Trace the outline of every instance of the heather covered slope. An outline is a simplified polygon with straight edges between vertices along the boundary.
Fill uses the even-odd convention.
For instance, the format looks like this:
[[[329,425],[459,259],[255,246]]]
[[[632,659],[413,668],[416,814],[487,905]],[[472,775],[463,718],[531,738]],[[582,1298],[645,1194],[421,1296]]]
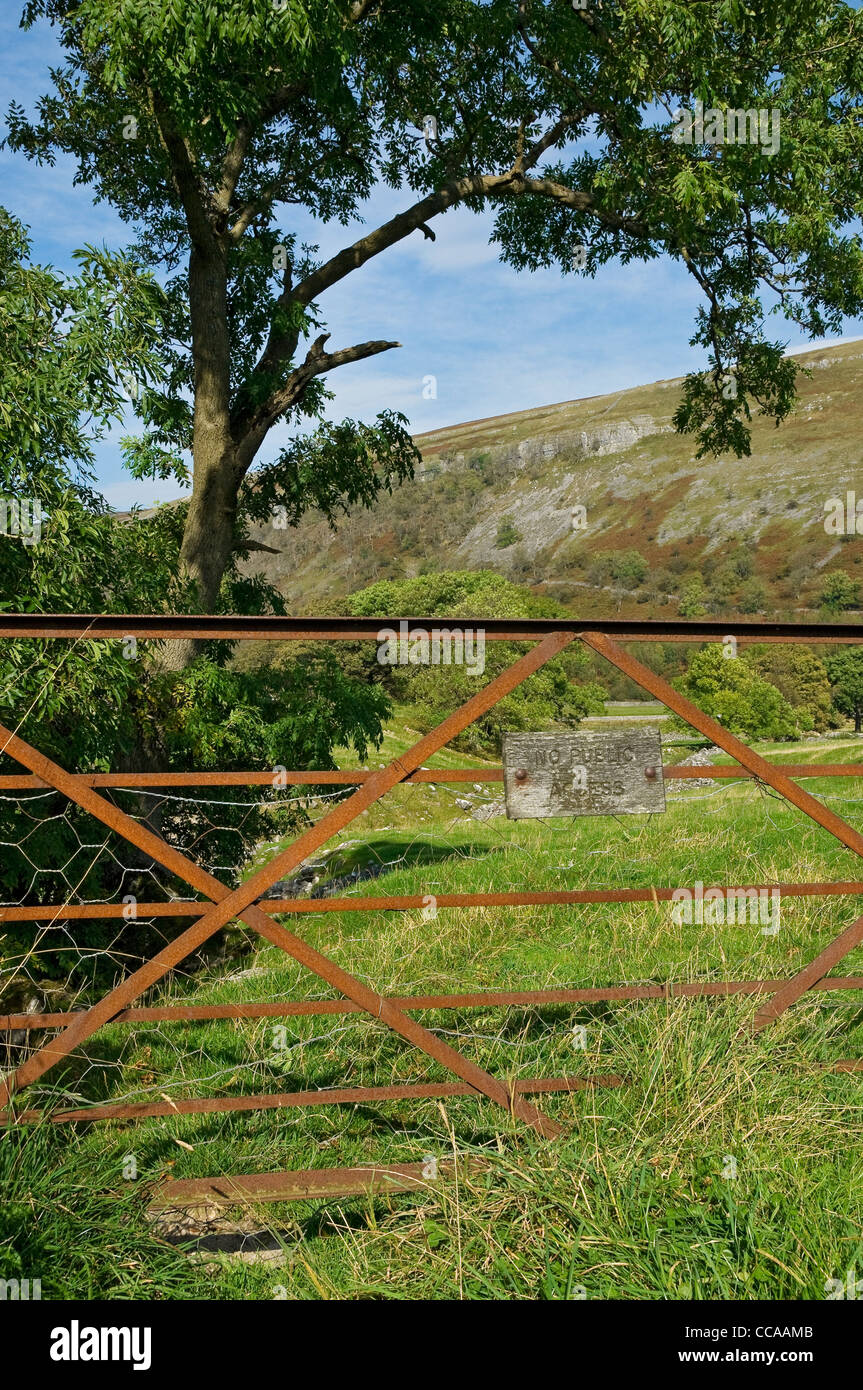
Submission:
[[[838,567],[863,580],[863,538],[831,535],[824,531],[825,502],[863,483],[858,467],[863,425],[863,342],[853,341],[798,355],[812,376],[799,376],[799,407],[781,428],[755,420],[751,458],[696,458],[693,439],[675,434],[671,421],[681,393],[679,378],[620,392],[466,423],[418,436],[424,467],[416,480],[380,500],[373,511],[346,517],[334,535],[323,521],[308,517],[294,532],[261,526],[255,537],[279,553],[254,553],[249,564],[277,582],[294,612],[329,607],[334,600],[373,581],[447,569],[492,569],[546,591],[575,609],[599,615],[671,615],[699,603],[716,613],[791,611],[816,607],[825,574]],[[586,512],[583,528],[573,529],[573,507]]]

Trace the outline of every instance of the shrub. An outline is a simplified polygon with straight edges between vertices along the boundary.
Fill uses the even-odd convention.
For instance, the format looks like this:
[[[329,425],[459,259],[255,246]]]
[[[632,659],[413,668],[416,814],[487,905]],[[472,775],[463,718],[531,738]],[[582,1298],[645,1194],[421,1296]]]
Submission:
[[[743,659],[725,656],[720,645],[713,644],[703,647],[692,657],[686,675],[674,682],[675,686],[705,713],[721,724],[732,733],[758,739],[785,740],[794,738],[801,726],[811,727],[811,722],[797,714],[775,686],[766,680]],[[689,729],[689,725],[681,720],[678,724]]]
[[[516,528],[511,518],[508,517],[501,520],[495,541],[496,548],[501,549],[508,548],[517,543],[523,539],[521,532]]]
[[[762,612],[767,604],[768,598],[766,587],[762,581],[756,578],[751,578],[744,583],[741,589],[738,605],[741,612],[746,614]]]
[[[819,606],[827,613],[837,613],[856,606],[859,601],[859,584],[843,571],[835,570],[826,575],[819,596]]]
[[[345,608],[354,616],[446,618],[463,627],[471,626],[476,618],[550,618],[568,616],[556,601],[535,596],[529,590],[489,571],[451,572],[374,585],[349,597]],[[605,691],[590,678],[592,662],[583,649],[575,644],[530,677],[465,731],[454,745],[473,752],[498,752],[503,731],[550,728],[556,725],[576,726],[586,714],[603,712]],[[369,678],[381,680],[394,699],[411,706],[410,722],[423,733],[429,730],[529,648],[521,644],[494,641],[486,645],[484,674],[472,675],[465,665],[419,665],[391,666],[378,664],[375,653],[364,650]]]
[[[688,618],[702,616],[706,610],[704,600],[706,596],[703,581],[699,573],[688,579],[681,588],[679,604],[679,612],[681,617]]]

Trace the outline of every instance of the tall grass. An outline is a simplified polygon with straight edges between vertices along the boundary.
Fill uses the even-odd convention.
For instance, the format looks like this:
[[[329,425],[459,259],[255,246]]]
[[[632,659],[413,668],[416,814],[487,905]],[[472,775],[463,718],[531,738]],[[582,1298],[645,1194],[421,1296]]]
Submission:
[[[816,991],[756,1038],[745,1034],[755,997],[423,1012],[420,1020],[499,1077],[621,1074],[628,1085],[538,1098],[566,1131],[556,1143],[541,1142],[490,1102],[474,1098],[169,1118],[7,1131],[0,1138],[3,1201],[0,1274],[43,1278],[43,1297],[506,1299],[822,1299],[826,1281],[863,1262],[860,1075],[831,1073],[824,1063],[863,1053],[862,996]],[[474,820],[456,804],[473,790],[404,786],[348,830],[324,871],[333,875],[376,862],[385,870],[352,893],[432,893],[509,888],[717,884],[858,877],[856,857],[792,808],[742,782],[705,794],[681,788],[664,817],[539,823]],[[292,929],[381,990],[400,994],[790,975],[857,914],[853,898],[784,899],[779,935],[764,935],[759,925],[674,925],[668,903],[423,912],[335,914],[289,919]],[[106,1028],[77,1056],[28,1092],[28,1104],[245,1093],[445,1078],[440,1068],[373,1019],[352,1015]],[[168,1245],[146,1215],[149,1190],[160,1178],[419,1159],[457,1157],[456,1170],[406,1196],[234,1210],[231,1218],[269,1232],[280,1262],[246,1263],[211,1253],[197,1266]],[[327,997],[328,989],[275,948],[262,943],[238,967],[169,985],[167,999],[215,1002]],[[856,819],[862,780],[806,784]],[[863,973],[863,951],[856,951],[838,973]],[[396,730],[384,757],[410,737]],[[122,1176],[130,1153],[139,1177]]]

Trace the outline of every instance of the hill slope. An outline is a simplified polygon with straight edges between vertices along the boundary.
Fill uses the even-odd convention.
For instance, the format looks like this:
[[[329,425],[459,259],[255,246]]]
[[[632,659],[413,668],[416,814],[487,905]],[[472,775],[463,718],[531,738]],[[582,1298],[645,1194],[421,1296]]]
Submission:
[[[416,437],[424,465],[416,480],[381,500],[372,513],[354,512],[334,532],[313,516],[289,533],[264,525],[254,536],[279,554],[256,553],[249,564],[279,585],[294,612],[328,608],[345,594],[371,582],[436,570],[489,568],[546,591],[582,612],[598,616],[678,612],[681,594],[718,612],[794,611],[815,605],[824,573],[838,567],[863,580],[863,538],[829,535],[824,530],[825,502],[854,488],[863,421],[863,342],[855,341],[798,355],[812,376],[799,378],[800,401],[794,416],[778,429],[766,421],[754,421],[752,456],[696,460],[693,439],[675,434],[671,421],[680,396],[680,378],[620,392],[456,425]],[[573,529],[573,507],[586,509],[583,529]],[[611,554],[633,551],[643,558],[622,562]]]

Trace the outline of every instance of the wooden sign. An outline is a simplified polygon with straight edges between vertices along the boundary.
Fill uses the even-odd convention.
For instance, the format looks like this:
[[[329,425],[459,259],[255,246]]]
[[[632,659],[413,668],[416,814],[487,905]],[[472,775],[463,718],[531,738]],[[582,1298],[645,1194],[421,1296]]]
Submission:
[[[509,819],[540,818],[559,816],[640,814],[666,811],[662,770],[660,733],[656,728],[632,729],[603,732],[541,733],[515,733],[503,735],[503,754],[506,812]]]

